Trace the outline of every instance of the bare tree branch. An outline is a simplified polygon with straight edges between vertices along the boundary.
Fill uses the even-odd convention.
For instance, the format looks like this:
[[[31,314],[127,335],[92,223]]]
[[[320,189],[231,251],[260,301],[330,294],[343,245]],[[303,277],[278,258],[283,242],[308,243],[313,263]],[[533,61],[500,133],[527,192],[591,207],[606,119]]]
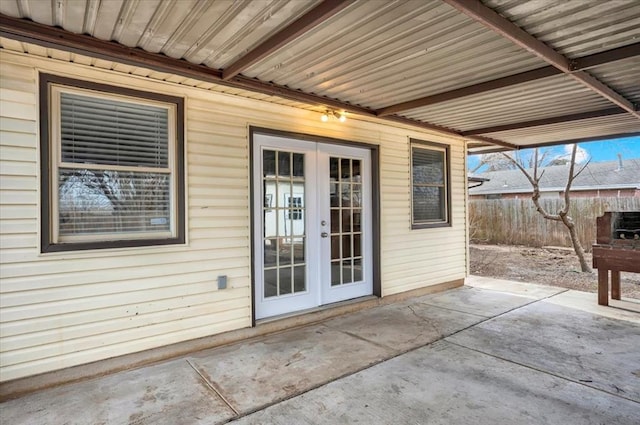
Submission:
[[[545,210],[539,202],[540,194],[539,183],[540,179],[544,173],[543,170],[539,178],[537,176],[538,164],[537,160],[538,156],[537,152],[537,148],[534,153],[536,160],[534,163],[534,176],[532,177],[526,169],[517,161],[513,158],[503,153],[504,156],[513,162],[518,169],[524,174],[529,181],[533,188],[532,201],[533,201],[537,211],[546,219],[554,221],[561,221],[561,217],[559,215],[555,215],[551,214]]]
[[[564,192],[564,204],[557,214],[550,214],[542,207],[539,201],[540,197],[540,182],[545,171],[544,168],[538,176],[539,167],[546,158],[546,152],[541,156],[538,155],[538,149],[535,149],[533,159],[533,177],[520,163],[504,153],[504,156],[512,161],[516,166],[526,177],[532,185],[533,191],[531,198],[537,210],[545,219],[562,222],[568,230],[574,250],[579,260],[582,272],[591,272],[591,268],[586,262],[583,248],[578,237],[574,222],[568,214],[570,206],[570,192],[572,184],[575,179],[586,167],[588,163],[581,167],[578,171],[574,174],[577,150],[577,144],[573,144],[568,178]]]

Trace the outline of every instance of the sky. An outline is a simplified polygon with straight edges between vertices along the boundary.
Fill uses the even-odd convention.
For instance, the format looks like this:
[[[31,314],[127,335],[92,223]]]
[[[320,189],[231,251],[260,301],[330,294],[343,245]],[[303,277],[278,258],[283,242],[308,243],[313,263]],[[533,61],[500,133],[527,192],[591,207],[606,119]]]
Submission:
[[[640,159],[640,136],[602,141],[578,143],[577,162],[581,163],[589,159],[593,162],[599,162],[617,160],[619,154],[621,154],[623,159]],[[572,145],[561,145],[544,149],[551,149],[553,156],[570,158],[571,148]],[[478,164],[480,155],[470,155],[468,159],[468,167],[471,171]],[[531,151],[531,149],[524,149],[519,153],[525,156]],[[482,170],[477,171],[482,173]]]

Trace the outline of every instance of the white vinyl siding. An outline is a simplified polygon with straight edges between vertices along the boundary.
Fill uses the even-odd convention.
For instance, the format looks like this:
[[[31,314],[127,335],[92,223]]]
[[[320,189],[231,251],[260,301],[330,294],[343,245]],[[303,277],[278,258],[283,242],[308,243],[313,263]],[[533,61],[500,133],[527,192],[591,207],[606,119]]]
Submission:
[[[0,297],[0,381],[4,381],[251,326],[251,268],[248,137],[250,125],[380,145],[381,252],[382,292],[386,295],[464,278],[466,256],[464,142],[400,125],[376,123],[351,117],[345,122],[320,122],[320,113],[193,87],[188,84],[212,88],[212,84],[133,67],[66,54],[50,49],[34,49],[36,54],[13,53],[0,50],[0,201],[0,255],[2,283]],[[64,252],[41,254],[39,244],[39,188],[37,71],[176,96],[185,97],[187,201],[187,245],[178,245]],[[451,227],[411,231],[410,138],[450,144],[451,166]],[[228,289],[217,290],[216,276],[228,275]],[[76,59],[75,64],[47,58]]]

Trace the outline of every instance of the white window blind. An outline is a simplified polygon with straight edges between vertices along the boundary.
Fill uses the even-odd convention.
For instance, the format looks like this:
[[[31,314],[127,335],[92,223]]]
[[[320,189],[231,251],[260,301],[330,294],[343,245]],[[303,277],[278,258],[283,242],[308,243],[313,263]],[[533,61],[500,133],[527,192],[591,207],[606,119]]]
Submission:
[[[69,93],[61,93],[61,144],[62,162],[101,164],[140,167],[168,168],[168,110],[151,105],[126,103],[117,100],[86,96]]]
[[[173,117],[169,108],[143,101],[135,103],[105,96],[94,96],[59,90],[59,139],[57,145],[60,160],[57,168],[55,182],[57,189],[57,231],[59,242],[90,240],[108,240],[138,238],[171,237],[173,224],[172,192],[173,182],[170,131]]]

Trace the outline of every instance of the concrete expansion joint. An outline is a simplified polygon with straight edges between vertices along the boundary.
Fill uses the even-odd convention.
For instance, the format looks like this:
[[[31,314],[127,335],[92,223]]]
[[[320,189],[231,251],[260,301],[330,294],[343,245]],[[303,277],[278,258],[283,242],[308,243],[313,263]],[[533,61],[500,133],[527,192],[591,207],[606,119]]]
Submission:
[[[189,359],[185,359],[189,365],[198,375],[207,387],[219,397],[234,413],[237,417],[239,414],[239,412],[231,403],[214,384],[214,383],[209,380]]]
[[[591,380],[572,379],[566,376],[535,367],[531,365],[516,361],[480,350],[447,340],[446,342],[453,345],[485,355],[516,365],[541,373],[583,386],[592,390],[596,390],[606,394],[630,401],[640,405],[640,402],[632,398],[630,398],[620,394],[622,390],[614,385],[612,386],[618,390],[617,392],[608,391],[588,384],[592,382]]]

